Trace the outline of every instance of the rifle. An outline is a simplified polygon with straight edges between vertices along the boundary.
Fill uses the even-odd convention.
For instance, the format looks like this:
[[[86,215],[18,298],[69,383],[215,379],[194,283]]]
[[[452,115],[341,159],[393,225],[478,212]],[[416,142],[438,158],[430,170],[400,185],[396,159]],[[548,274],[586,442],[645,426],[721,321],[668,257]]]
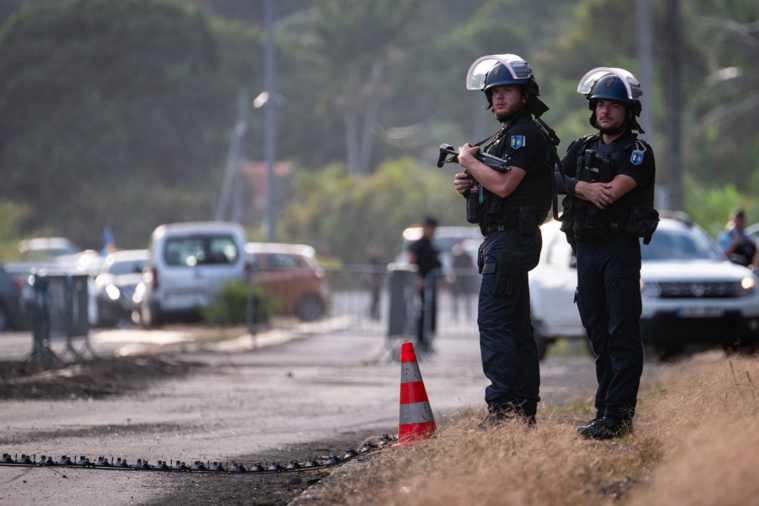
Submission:
[[[500,172],[509,172],[511,169],[508,164],[508,159],[499,158],[489,154],[481,152],[479,152],[474,157],[487,166]],[[439,157],[437,163],[437,167],[442,167],[446,163],[458,163],[458,151],[448,144],[443,144],[440,146]]]
[[[466,218],[468,222],[477,224],[481,222],[482,218],[485,195],[479,183],[466,171],[467,176],[473,180],[472,186],[466,191],[464,195],[466,199]],[[504,173],[509,172],[511,169],[508,164],[508,160],[496,157],[487,153],[479,152],[474,157],[487,166],[497,171]],[[442,144],[440,147],[439,157],[437,163],[437,167],[442,167],[446,163],[458,163],[458,151],[448,144]]]

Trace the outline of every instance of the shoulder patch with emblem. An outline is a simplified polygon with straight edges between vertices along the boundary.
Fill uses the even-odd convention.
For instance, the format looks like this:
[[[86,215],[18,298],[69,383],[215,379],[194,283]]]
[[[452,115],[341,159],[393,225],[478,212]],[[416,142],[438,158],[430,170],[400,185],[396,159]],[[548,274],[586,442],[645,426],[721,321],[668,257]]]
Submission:
[[[514,150],[518,149],[524,146],[526,141],[526,136],[522,135],[512,135],[510,139],[510,145]]]
[[[632,153],[630,158],[630,162],[634,165],[640,165],[643,161],[644,157],[644,153],[646,149],[645,145],[638,140],[636,143],[636,149]]]

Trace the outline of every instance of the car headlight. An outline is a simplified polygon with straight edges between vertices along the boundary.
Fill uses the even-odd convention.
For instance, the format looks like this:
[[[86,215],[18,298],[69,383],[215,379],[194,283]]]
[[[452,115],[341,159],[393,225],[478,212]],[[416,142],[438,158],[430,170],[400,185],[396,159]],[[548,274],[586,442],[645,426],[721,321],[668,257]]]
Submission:
[[[107,295],[109,299],[114,300],[114,301],[119,299],[121,294],[121,293],[118,287],[112,284],[108,284],[105,288],[106,295]]]
[[[640,281],[641,295],[645,297],[656,298],[660,296],[662,291],[659,283],[649,281],[648,283],[642,279]]]
[[[141,303],[145,293],[145,284],[143,283],[139,283],[135,288],[132,298],[133,303],[137,304]]]
[[[755,278],[752,276],[745,276],[741,281],[741,288],[746,291],[753,292],[753,291],[755,287]]]

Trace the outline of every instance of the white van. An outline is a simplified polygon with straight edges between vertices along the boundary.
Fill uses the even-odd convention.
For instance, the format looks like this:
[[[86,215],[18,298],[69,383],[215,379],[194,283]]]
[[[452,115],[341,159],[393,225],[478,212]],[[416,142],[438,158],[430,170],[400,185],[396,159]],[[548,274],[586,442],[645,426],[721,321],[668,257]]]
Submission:
[[[211,304],[214,294],[229,282],[235,280],[244,280],[248,266],[245,250],[246,238],[244,230],[238,223],[218,222],[189,222],[162,225],[155,229],[148,245],[148,258],[145,268],[139,303],[140,320],[143,326],[152,327],[170,319],[197,315],[201,309]]]

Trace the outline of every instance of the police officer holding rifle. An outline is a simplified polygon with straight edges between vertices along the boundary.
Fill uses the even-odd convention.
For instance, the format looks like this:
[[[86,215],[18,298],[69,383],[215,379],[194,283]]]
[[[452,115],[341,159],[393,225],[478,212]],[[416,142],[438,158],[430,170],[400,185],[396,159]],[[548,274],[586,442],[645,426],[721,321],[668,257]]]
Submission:
[[[485,238],[480,248],[479,268],[482,275],[478,309],[481,355],[484,373],[491,382],[484,392],[489,413],[483,425],[493,425],[509,419],[518,419],[534,425],[539,393],[539,359],[530,316],[530,300],[527,273],[538,264],[542,243],[539,226],[546,218],[551,202],[555,147],[551,145],[544,123],[536,121],[548,108],[539,98],[539,87],[527,62],[516,54],[485,55],[472,63],[467,76],[467,89],[484,91],[489,107],[503,127],[490,138],[475,145],[465,144],[448,161],[456,161],[464,169],[453,178],[456,190],[467,198],[467,220],[478,224]],[[444,145],[441,149],[441,157],[451,147]]]

